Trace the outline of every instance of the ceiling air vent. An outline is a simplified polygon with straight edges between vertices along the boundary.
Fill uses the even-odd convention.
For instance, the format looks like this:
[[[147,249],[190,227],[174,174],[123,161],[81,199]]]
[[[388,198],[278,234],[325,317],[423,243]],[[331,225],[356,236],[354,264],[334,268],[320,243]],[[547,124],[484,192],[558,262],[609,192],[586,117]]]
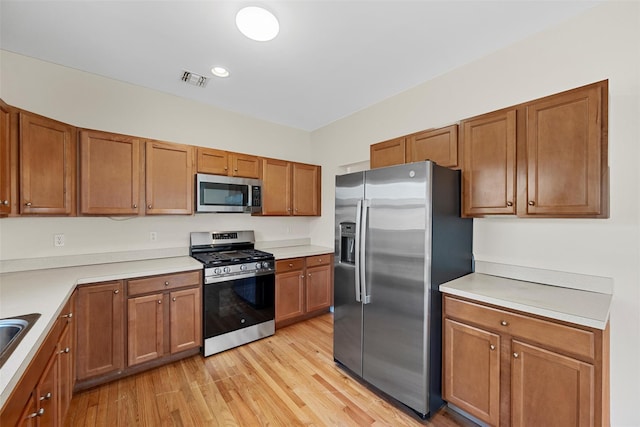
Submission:
[[[182,81],[195,86],[200,87],[205,87],[208,82],[208,78],[188,71],[183,71],[181,77]]]

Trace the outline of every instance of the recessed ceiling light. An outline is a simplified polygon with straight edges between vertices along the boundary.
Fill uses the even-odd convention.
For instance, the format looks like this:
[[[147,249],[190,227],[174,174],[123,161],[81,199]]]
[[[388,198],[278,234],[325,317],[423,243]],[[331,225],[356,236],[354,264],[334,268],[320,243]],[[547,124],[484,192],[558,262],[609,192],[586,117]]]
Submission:
[[[221,77],[221,78],[228,77],[230,73],[229,72],[226,68],[218,66],[216,66],[212,68],[211,71],[214,76]]]
[[[259,7],[251,6],[241,9],[236,16],[236,24],[241,33],[253,40],[260,41],[269,41],[276,37],[279,31],[279,23],[276,17],[271,12]]]

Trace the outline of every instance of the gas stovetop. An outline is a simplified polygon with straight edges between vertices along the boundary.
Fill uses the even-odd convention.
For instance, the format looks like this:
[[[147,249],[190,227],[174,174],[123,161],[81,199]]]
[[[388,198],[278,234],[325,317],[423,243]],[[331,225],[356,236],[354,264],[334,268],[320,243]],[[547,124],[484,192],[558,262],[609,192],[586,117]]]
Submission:
[[[241,263],[248,263],[254,261],[267,261],[273,259],[273,255],[269,253],[253,249],[244,249],[242,250],[238,250],[214,252],[200,252],[192,253],[192,257],[204,264],[206,268],[224,266]]]
[[[234,231],[232,232],[191,232],[191,238],[190,255],[204,265],[204,280],[206,284],[266,274],[273,274],[275,270],[274,256],[270,253],[254,249],[254,231]]]

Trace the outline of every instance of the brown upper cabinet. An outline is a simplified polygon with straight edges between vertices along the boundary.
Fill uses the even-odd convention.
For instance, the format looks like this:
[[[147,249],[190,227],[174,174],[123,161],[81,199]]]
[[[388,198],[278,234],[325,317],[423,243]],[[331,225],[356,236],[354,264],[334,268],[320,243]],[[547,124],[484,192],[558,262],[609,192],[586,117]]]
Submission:
[[[193,210],[193,190],[194,184],[193,161],[193,147],[185,145],[154,141],[146,141],[146,214],[191,214]]]
[[[454,168],[458,168],[458,125],[454,124],[443,128],[427,130],[407,136],[407,154],[406,163],[430,160],[443,167]]]
[[[320,190],[321,182],[321,166],[264,158],[262,170],[262,194],[263,198],[262,205],[262,215],[277,216],[319,216],[321,212]]]
[[[12,187],[11,173],[13,168],[11,167],[12,161],[11,126],[11,111],[8,105],[0,100],[0,215],[7,215],[11,213],[13,199],[11,195]]]
[[[76,215],[76,168],[77,136],[76,127],[44,117],[21,111],[19,115],[20,130],[19,147],[20,183],[20,214]]]
[[[461,121],[463,163],[463,215],[468,216],[481,216],[491,214],[515,214],[527,217],[569,217],[602,218],[609,216],[608,163],[608,80],[595,83],[491,113]]]
[[[406,163],[406,139],[405,136],[370,145],[370,168],[372,169],[401,164]]]
[[[80,208],[80,214],[125,215],[136,215],[141,212],[140,190],[142,186],[142,166],[141,141],[133,137],[97,131],[80,130],[80,189],[81,193]]]
[[[260,178],[260,159],[256,156],[207,148],[197,147],[197,173],[204,173],[242,177],[249,178]]]
[[[516,162],[516,109],[509,109],[483,115],[462,122],[463,166],[462,194],[464,214],[468,216],[491,214],[515,214]]]

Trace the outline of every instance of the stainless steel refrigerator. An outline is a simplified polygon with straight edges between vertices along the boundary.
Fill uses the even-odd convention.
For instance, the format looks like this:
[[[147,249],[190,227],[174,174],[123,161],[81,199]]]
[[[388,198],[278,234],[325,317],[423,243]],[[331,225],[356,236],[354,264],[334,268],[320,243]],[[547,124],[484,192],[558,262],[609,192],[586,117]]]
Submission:
[[[472,272],[472,220],[460,218],[460,172],[444,168],[427,161],[365,171],[336,177],[335,215],[334,314],[334,360],[351,373],[410,408],[424,419],[442,406],[441,391],[441,296],[438,290],[440,284]]]

